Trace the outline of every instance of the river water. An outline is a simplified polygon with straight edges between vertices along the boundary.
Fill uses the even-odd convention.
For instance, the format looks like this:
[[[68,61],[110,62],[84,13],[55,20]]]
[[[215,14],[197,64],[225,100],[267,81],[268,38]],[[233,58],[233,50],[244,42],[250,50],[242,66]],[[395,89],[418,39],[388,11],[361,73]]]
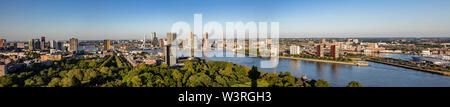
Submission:
[[[240,65],[244,65],[248,67],[255,65],[261,70],[265,72],[291,72],[292,75],[298,77],[305,75],[309,78],[317,80],[318,79],[323,79],[328,81],[332,86],[345,87],[350,81],[358,81],[365,87],[450,87],[450,76],[445,76],[409,69],[372,62],[368,62],[371,66],[360,66],[362,67],[348,65],[336,64],[298,60],[286,59],[279,59],[277,66],[274,68],[261,68],[261,61],[268,61],[270,58],[264,58],[250,57],[243,55],[244,57],[216,57],[215,55],[222,53],[222,55],[241,55],[243,54],[235,54],[227,50],[224,54],[222,50],[217,50],[205,53],[199,52],[195,52],[195,56],[201,57],[207,60],[222,61],[231,62]],[[382,56],[410,60],[412,56],[410,55],[388,54]],[[178,56],[188,56],[189,51],[185,50],[178,50]],[[211,57],[205,57],[207,56],[213,56]]]
[[[305,61],[301,60],[283,59],[279,59],[279,62],[275,68],[261,68],[261,61],[268,61],[270,58],[244,57],[204,57],[208,55],[212,56],[212,54],[222,53],[224,51],[214,51],[203,54],[200,52],[195,52],[196,56],[202,56],[205,60],[223,61],[232,62],[239,65],[244,65],[248,67],[255,65],[261,70],[265,72],[291,72],[292,75],[299,77],[305,74],[308,78],[315,79],[322,79],[326,80],[333,86],[341,87],[345,87],[348,83],[352,81],[356,81],[360,82],[363,86],[368,87],[450,87],[450,76],[446,76],[424,72],[415,70],[409,69],[372,62],[368,62],[371,66],[360,66],[362,67],[347,65],[337,64],[317,62]],[[223,55],[227,54],[232,55],[236,55],[232,52],[227,51]],[[398,57],[407,58],[407,56],[392,55]]]

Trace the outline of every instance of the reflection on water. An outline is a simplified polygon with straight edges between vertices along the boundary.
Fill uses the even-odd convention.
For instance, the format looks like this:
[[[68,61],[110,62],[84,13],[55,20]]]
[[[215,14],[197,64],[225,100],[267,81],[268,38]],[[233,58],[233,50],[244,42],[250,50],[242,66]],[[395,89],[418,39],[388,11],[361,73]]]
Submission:
[[[408,69],[392,66],[377,63],[367,62],[372,66],[362,66],[362,67],[338,64],[323,63],[319,62],[314,62],[299,60],[283,59],[279,59],[278,67],[274,68],[260,68],[260,62],[271,60],[268,58],[244,57],[202,57],[208,60],[223,61],[232,62],[236,64],[243,65],[250,67],[254,65],[258,66],[262,71],[267,72],[282,72],[289,71],[293,75],[299,77],[304,74],[309,78],[314,79],[323,79],[327,81],[334,86],[338,86],[342,87],[346,86],[349,82],[354,81],[360,82],[363,86],[376,87],[382,86],[385,87],[402,87],[407,86],[411,87],[416,86],[416,87],[441,86],[450,86],[450,77]],[[210,55],[215,54],[223,51],[213,51],[206,53]],[[200,52],[195,52],[196,55],[201,56],[206,56]],[[235,54],[230,52],[226,52],[226,54]],[[187,52],[185,51],[179,51],[182,52]]]

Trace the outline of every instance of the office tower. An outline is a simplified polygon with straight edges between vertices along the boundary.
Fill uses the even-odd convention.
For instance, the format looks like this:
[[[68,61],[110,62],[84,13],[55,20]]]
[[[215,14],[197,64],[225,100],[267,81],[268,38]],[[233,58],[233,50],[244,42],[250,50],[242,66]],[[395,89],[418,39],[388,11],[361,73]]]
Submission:
[[[336,58],[340,57],[339,56],[339,47],[336,45],[332,45],[331,48],[331,57]]]
[[[54,49],[55,45],[54,47],[55,43],[54,44],[55,41],[54,40],[50,40],[49,44],[49,48],[52,49]]]
[[[195,37],[195,36],[191,31],[190,34],[189,41],[190,49],[190,53],[191,57],[195,57],[194,53],[195,45],[195,41],[194,43],[195,39],[194,41]]]
[[[323,53],[323,49],[322,45],[317,45],[316,48],[316,56],[321,57],[325,56],[324,55]]]
[[[29,39],[28,44],[29,51],[30,50],[34,50],[34,45],[33,47],[34,43],[33,39]]]
[[[40,49],[46,49],[45,44],[46,40],[45,42],[45,38],[46,37],[42,36],[40,42]]]
[[[65,51],[69,51],[70,43],[66,41],[67,42],[63,42],[62,45],[61,50]]]
[[[3,63],[0,63],[0,76],[5,76],[7,73],[7,65]]]
[[[158,38],[156,36],[156,32],[152,32],[152,35],[151,40],[152,38],[151,43],[153,47],[157,47],[158,43]]]
[[[59,50],[63,50],[63,52],[65,48],[64,47],[64,42],[57,42],[57,49]]]
[[[167,42],[164,47],[165,63],[170,66],[175,65],[177,63],[176,60],[176,49],[174,49],[171,47],[172,43],[175,39],[177,34],[168,32],[167,35]]]
[[[104,40],[104,50],[110,50],[111,49],[110,44],[110,40]]]
[[[173,45],[172,44],[172,42],[174,42],[176,38],[176,33],[174,33],[168,32],[167,35],[167,44]]]
[[[28,44],[30,50],[35,50],[40,49],[40,44],[39,39],[29,39]]]
[[[207,49],[208,47],[208,32],[205,32],[204,35],[202,42],[202,47],[203,49]]]
[[[164,47],[164,40],[163,39],[159,39],[159,47]]]
[[[77,52],[78,50],[78,39],[76,38],[71,38],[69,42],[70,46],[68,50],[70,51],[68,52]]]
[[[143,40],[143,45],[142,43],[141,48],[145,50],[146,46],[146,35],[144,35]]]
[[[290,47],[290,54],[293,55],[299,55],[301,53],[300,46],[293,45],[291,46]]]
[[[4,48],[2,49],[6,48],[6,43],[7,45],[6,39],[0,39],[0,49],[1,49]]]
[[[50,48],[53,49],[59,49],[58,42],[57,40],[51,40],[50,43]]]

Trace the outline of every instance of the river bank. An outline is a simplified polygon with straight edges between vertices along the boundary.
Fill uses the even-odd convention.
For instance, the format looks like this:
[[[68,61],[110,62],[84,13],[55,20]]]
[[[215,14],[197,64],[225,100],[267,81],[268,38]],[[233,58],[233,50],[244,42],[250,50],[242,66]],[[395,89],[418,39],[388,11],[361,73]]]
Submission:
[[[343,64],[347,65],[362,66],[369,66],[369,64],[367,63],[351,62],[347,62],[331,61],[327,60],[311,59],[306,58],[292,57],[281,56],[278,58],[288,59],[303,60],[308,61],[319,62],[330,63]]]
[[[421,71],[432,73],[437,74],[448,76],[450,76],[450,72],[436,71],[437,70],[424,69],[422,68],[409,66],[395,63],[384,62],[382,61],[378,61],[370,59],[365,59],[368,61],[379,63],[384,64],[395,66],[400,67],[411,69]]]

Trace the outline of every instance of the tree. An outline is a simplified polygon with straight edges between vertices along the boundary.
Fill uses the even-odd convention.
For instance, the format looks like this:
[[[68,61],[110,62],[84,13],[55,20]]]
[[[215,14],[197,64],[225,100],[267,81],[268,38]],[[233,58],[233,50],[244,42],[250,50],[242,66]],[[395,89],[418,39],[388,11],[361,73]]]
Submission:
[[[319,79],[318,81],[314,83],[314,86],[317,87],[331,87],[331,85],[326,81],[322,79]]]
[[[73,87],[81,85],[80,84],[80,82],[77,78],[73,77],[66,77],[68,78],[63,78],[61,81],[61,85],[64,87]]]
[[[349,87],[362,87],[362,86],[359,82],[353,81],[352,81],[346,86]]]
[[[257,87],[257,79],[259,79],[261,74],[258,70],[256,66],[252,66],[252,69],[248,72],[249,76],[250,80],[251,78],[252,84],[251,82],[252,86],[253,87]]]
[[[49,87],[55,87],[60,86],[60,83],[61,79],[59,78],[53,78],[48,84]]]

